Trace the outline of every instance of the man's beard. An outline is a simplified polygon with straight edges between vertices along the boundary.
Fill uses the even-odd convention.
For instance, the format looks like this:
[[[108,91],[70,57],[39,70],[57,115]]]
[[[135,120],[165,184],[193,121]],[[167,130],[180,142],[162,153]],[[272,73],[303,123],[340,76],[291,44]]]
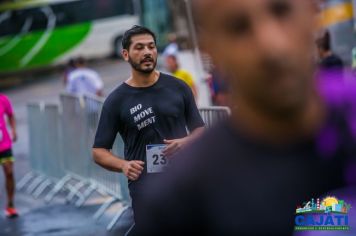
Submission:
[[[134,62],[131,58],[130,56],[128,60],[128,61],[133,69],[139,72],[144,74],[148,74],[152,73],[155,69],[156,68],[157,60],[155,60],[152,58],[151,57],[153,64],[154,65],[150,68],[142,68],[141,64],[142,65],[144,63],[142,59],[139,63]],[[145,59],[147,59],[146,57]]]

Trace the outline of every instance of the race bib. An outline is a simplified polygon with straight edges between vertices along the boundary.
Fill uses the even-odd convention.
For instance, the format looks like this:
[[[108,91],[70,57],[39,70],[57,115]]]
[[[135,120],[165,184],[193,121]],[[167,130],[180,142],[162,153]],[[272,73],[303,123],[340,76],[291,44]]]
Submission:
[[[162,144],[159,144],[155,145],[147,145],[146,148],[147,173],[158,173],[163,172],[166,167],[167,167],[169,163],[168,159],[164,156],[163,156],[162,152],[166,147],[167,146]]]

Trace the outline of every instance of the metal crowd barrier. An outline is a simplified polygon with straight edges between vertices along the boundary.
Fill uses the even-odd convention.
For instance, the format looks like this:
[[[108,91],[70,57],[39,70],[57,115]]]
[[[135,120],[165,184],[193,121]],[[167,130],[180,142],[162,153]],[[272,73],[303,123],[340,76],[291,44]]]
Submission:
[[[43,104],[28,104],[29,130],[30,137],[29,137],[31,149],[29,154],[30,164],[32,168],[32,172],[27,175],[19,182],[18,187],[20,189],[26,187],[26,192],[37,198],[45,191],[45,189],[57,182],[64,174],[64,170],[61,155],[62,150],[61,146],[59,112],[58,106],[51,104]]]
[[[103,204],[94,215],[94,219],[99,219],[110,206],[119,201],[123,206],[110,223],[106,229],[111,230],[121,216],[130,206],[130,198],[128,193],[127,180],[123,174],[110,172],[100,167],[93,162],[91,155],[91,150],[101,109],[103,102],[100,98],[88,96],[81,97],[68,94],[62,94],[60,98],[61,105],[56,105],[40,103],[27,104],[30,142],[30,149],[29,158],[32,171],[24,176],[18,184],[18,189],[23,189],[34,197],[38,197],[48,189],[47,195],[44,198],[46,202],[50,202],[56,195],[64,190],[68,191],[66,198],[67,201],[72,201],[76,196],[77,198],[75,205],[79,207],[84,204],[94,191],[107,196],[111,196],[111,198]],[[119,134],[114,144],[113,152],[123,157],[124,149],[124,144]]]
[[[70,95],[61,95],[60,99],[62,107],[61,121],[62,139],[63,147],[62,145],[63,154],[62,158],[66,172],[66,174],[51,192],[45,198],[46,201],[51,201],[56,194],[65,186],[69,186],[69,193],[66,200],[71,201],[76,196],[80,199],[77,203],[81,201],[83,202],[85,197],[80,190],[90,184],[88,181],[90,176],[88,172],[91,161],[90,156],[86,155],[86,151],[87,147],[86,142],[86,126],[84,110],[85,106],[81,97]],[[67,185],[73,180],[78,181],[73,185]]]
[[[19,189],[26,188],[26,192],[37,198],[48,189],[47,194],[44,199],[49,203],[59,192],[67,191],[66,201],[70,202],[77,198],[75,204],[78,207],[82,206],[95,190],[102,195],[111,196],[95,213],[93,217],[98,220],[112,204],[119,202],[123,206],[108,225],[107,229],[111,230],[122,215],[130,206],[130,198],[127,183],[127,178],[121,173],[110,172],[95,164],[92,158],[91,150],[103,103],[103,99],[96,96],[87,95],[82,97],[63,93],[60,97],[60,105],[37,103],[28,104],[28,115],[30,142],[30,153],[29,158],[32,171],[26,175],[18,184]],[[211,127],[215,122],[229,117],[230,111],[227,107],[207,107],[198,109],[207,127]],[[118,156],[124,157],[124,142],[118,134],[111,151]]]
[[[202,118],[205,123],[206,127],[209,128],[215,124],[216,123],[225,119],[229,117],[231,113],[230,109],[228,107],[218,106],[214,106],[210,107],[200,107],[199,110],[200,114]]]

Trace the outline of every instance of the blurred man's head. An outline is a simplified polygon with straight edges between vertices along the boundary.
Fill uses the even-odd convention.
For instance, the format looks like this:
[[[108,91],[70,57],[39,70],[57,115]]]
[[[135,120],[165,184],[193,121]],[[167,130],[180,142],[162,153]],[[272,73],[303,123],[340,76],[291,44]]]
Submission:
[[[171,33],[169,34],[168,34],[167,38],[169,43],[175,43],[177,39],[177,38],[176,34],[172,33]]]
[[[168,57],[167,55],[165,59],[166,61],[166,66],[168,71],[172,73],[173,73],[179,69],[179,65],[177,59],[175,55],[168,55]]]
[[[122,42],[123,50],[122,54],[124,59],[129,62],[133,69],[137,71],[145,74],[149,74],[155,69],[157,61],[157,56],[156,39],[155,35],[152,31],[147,28],[140,26],[133,26],[132,28],[126,31],[123,37]]]
[[[311,94],[312,86],[313,62],[313,35],[314,11],[310,0],[193,0],[195,17],[203,49],[211,55],[215,64],[229,77],[229,84],[235,101],[239,100],[250,106],[272,115],[283,116],[298,111],[306,102],[307,95]]]
[[[81,57],[78,57],[78,58],[74,60],[74,63],[75,67],[84,67],[86,66],[86,62],[85,58]]]

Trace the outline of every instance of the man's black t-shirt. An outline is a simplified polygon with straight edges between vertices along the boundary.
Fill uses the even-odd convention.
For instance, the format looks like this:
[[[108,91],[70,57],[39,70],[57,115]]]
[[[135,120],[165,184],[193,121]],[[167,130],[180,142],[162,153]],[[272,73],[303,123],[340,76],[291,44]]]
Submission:
[[[115,89],[108,97],[104,103],[94,143],[94,148],[102,148],[111,149],[118,131],[124,140],[125,148],[125,160],[140,160],[146,162],[146,145],[153,144],[163,144],[163,139],[176,139],[185,137],[187,134],[187,128],[191,131],[204,125],[196,105],[191,89],[183,82],[171,76],[161,73],[157,82],[151,86],[138,88],[124,83]],[[133,185],[146,176],[146,165],[145,170],[138,181],[131,182]]]

